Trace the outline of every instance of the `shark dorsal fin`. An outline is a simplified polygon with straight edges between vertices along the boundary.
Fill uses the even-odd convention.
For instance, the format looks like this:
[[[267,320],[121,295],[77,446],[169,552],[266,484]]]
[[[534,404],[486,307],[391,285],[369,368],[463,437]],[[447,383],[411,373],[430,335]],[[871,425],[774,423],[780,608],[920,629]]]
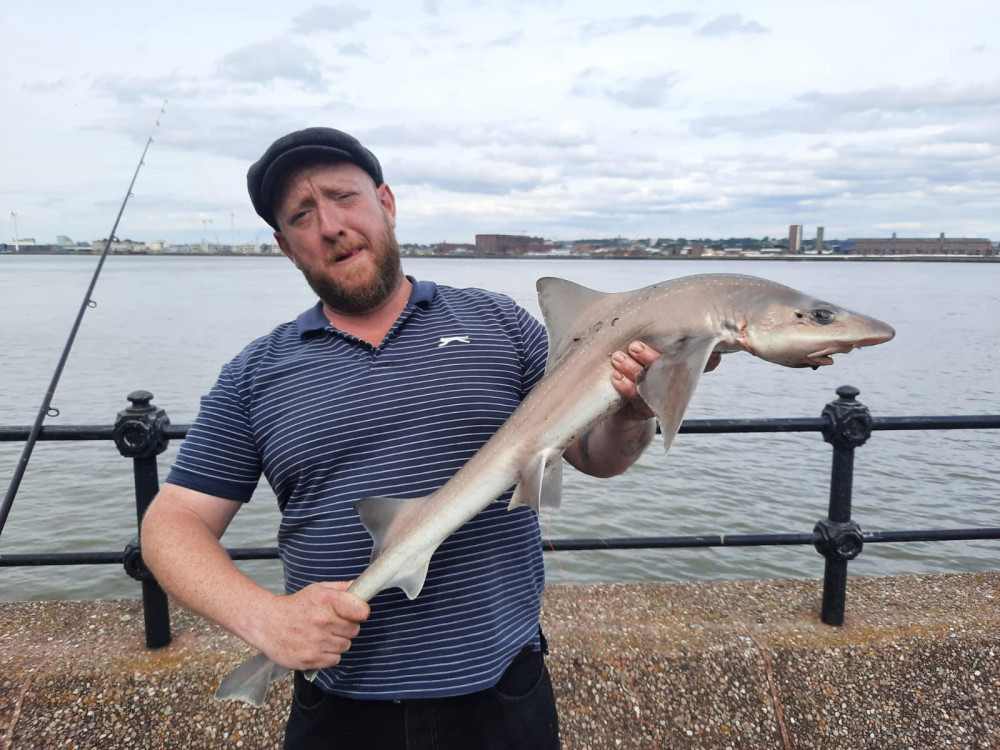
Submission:
[[[536,282],[538,298],[549,339],[549,355],[545,371],[549,370],[568,348],[567,344],[574,334],[573,325],[582,309],[591,303],[603,297],[603,293],[566,280],[554,277],[543,277]]]

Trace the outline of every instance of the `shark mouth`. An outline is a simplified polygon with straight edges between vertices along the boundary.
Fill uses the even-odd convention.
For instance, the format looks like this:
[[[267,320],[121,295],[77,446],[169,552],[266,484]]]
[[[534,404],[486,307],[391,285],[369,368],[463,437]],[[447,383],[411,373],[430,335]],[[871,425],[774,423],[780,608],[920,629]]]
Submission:
[[[829,346],[816,352],[807,355],[807,359],[810,365],[814,367],[835,364],[832,355],[851,352],[855,348],[855,344],[844,342],[835,342]]]

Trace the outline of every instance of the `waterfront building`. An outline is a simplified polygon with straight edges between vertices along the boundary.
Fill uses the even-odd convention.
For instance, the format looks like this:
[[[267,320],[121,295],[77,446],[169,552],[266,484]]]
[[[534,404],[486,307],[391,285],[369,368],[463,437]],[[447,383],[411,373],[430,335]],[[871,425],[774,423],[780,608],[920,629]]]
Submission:
[[[475,249],[478,254],[491,255],[521,255],[534,252],[544,252],[546,248],[545,239],[521,235],[483,234],[476,234],[475,239]]]
[[[844,254],[865,255],[951,255],[988,256],[996,254],[996,250],[989,239],[981,238],[946,238],[943,232],[936,238],[899,238],[894,232],[891,238],[852,238],[843,243],[841,250]]]
[[[801,252],[801,248],[803,229],[803,225],[790,225],[789,230],[788,253],[797,253]]]

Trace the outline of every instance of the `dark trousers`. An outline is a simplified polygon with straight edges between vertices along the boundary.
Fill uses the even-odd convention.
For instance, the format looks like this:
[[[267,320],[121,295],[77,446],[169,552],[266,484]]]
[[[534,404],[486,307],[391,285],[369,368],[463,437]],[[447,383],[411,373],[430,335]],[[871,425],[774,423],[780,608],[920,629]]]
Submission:
[[[326,693],[306,680],[296,671],[293,703],[286,729],[284,750],[557,750],[559,746],[557,713],[550,678],[541,653],[525,650],[519,654],[494,688],[467,695],[445,698],[394,701],[349,699]]]

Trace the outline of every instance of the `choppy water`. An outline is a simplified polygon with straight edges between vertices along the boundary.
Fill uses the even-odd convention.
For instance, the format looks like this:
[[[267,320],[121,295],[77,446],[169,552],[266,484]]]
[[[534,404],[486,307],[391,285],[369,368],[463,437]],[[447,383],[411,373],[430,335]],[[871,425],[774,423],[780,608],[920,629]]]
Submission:
[[[874,415],[1000,413],[996,373],[1000,371],[1000,264],[683,261],[460,260],[413,259],[405,264],[410,275],[456,286],[479,286],[506,292],[535,313],[534,279],[551,274],[607,291],[627,290],[670,277],[703,272],[740,272],[764,276],[886,320],[898,330],[891,344],[839,357],[837,365],[816,371],[779,368],[743,354],[727,356],[718,370],[702,380],[687,417],[816,417],[839,385],[853,383]],[[312,294],[293,267],[281,257],[147,257],[110,257],[95,292],[98,308],[88,311],[54,402],[62,414],[46,424],[110,424],[131,390],[147,388],[175,423],[190,423],[221,365],[250,341],[312,304]],[[563,509],[542,520],[546,533],[556,537],[713,533],[806,532],[826,513],[830,451],[818,434],[793,435],[680,435],[667,457],[655,445],[627,475],[600,481],[567,470]],[[856,455],[854,515],[866,530],[1000,525],[1000,430],[878,433]],[[2,553],[121,549],[135,532],[130,463],[104,443],[39,443],[0,543]],[[96,257],[0,256],[0,424],[31,424],[97,260]],[[547,556],[551,582],[670,580],[819,576],[823,560],[809,547],[673,551],[579,552]],[[0,569],[0,600],[136,596],[139,588],[115,566]],[[869,545],[850,569],[855,574],[995,570],[998,541]],[[224,541],[233,546],[274,544],[278,516],[272,494],[263,483],[253,502],[238,515]],[[0,490],[5,490],[22,444],[0,442]],[[278,562],[253,562],[243,568],[270,587],[281,590]],[[175,444],[161,458],[161,478],[177,450]]]

